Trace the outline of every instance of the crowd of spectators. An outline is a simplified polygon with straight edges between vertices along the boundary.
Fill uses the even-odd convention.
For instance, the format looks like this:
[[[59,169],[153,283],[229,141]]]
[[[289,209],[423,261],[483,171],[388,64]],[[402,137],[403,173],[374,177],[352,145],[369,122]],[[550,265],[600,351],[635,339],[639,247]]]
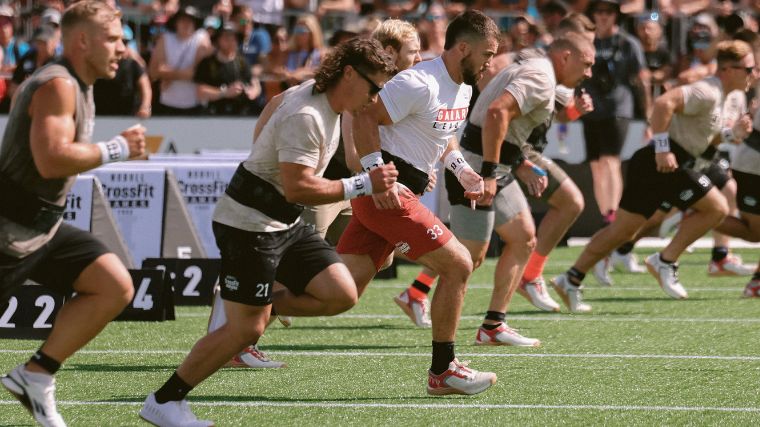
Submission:
[[[94,90],[98,114],[134,115],[145,118],[152,114],[177,115],[200,114],[257,115],[272,96],[313,76],[327,50],[344,39],[368,33],[385,17],[401,18],[414,23],[420,32],[423,60],[435,57],[443,51],[445,29],[449,19],[466,8],[477,8],[493,16],[504,34],[499,52],[509,55],[524,48],[547,45],[560,19],[571,13],[586,14],[595,23],[589,0],[170,0],[120,0],[114,2],[123,12],[124,39],[129,48],[114,82],[98,82]],[[636,118],[645,118],[649,100],[672,87],[704,77],[715,70],[715,44],[722,39],[737,37],[756,45],[760,0],[618,0],[617,30],[643,55],[645,66],[630,83]],[[60,17],[69,0],[14,0],[0,2],[0,112],[7,111],[10,97],[21,82],[35,70],[60,54]],[[613,48],[612,55],[620,54]]]

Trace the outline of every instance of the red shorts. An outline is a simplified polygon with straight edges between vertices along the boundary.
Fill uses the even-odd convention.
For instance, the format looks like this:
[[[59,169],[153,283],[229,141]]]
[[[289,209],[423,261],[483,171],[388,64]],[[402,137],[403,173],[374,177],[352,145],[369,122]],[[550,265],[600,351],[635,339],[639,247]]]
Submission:
[[[398,209],[376,209],[371,195],[352,200],[353,216],[348,226],[343,233],[337,247],[338,254],[370,255],[377,269],[381,267],[389,255],[396,249],[409,258],[415,260],[421,256],[445,245],[454,234],[429,210],[420,201],[418,197],[406,197],[400,194],[402,207]]]

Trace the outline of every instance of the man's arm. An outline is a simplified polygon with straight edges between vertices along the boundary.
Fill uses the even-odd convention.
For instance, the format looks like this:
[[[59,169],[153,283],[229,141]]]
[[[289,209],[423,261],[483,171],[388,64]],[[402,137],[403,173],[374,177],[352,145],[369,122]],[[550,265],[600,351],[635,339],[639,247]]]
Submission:
[[[678,164],[675,155],[670,151],[668,130],[674,114],[683,112],[685,103],[684,93],[680,88],[676,88],[667,92],[656,99],[653,106],[650,120],[650,124],[653,134],[652,138],[656,155],[657,171],[666,173],[676,171]]]
[[[280,174],[285,197],[288,202],[314,206],[346,200],[363,195],[385,192],[395,184],[398,173],[392,164],[382,166],[352,177],[339,180],[330,180],[314,175],[315,169],[301,164],[284,162],[280,162]],[[362,190],[361,185],[365,188],[359,195],[356,191]]]
[[[95,144],[85,144],[75,143],[76,127],[74,118],[76,111],[76,86],[69,80],[57,77],[39,87],[34,94],[29,109],[31,119],[30,142],[31,151],[35,165],[42,177],[48,179],[69,177],[99,166],[103,163],[105,144],[112,144],[107,147],[117,151],[119,159],[133,158],[142,155],[144,151],[144,128],[133,127],[122,133],[123,144],[112,141]]]
[[[144,119],[151,117],[152,89],[150,81],[147,73],[143,73],[138,80],[138,89],[140,93],[141,102],[136,114],[139,117]]]
[[[487,110],[482,132],[483,160],[488,162],[499,163],[500,159],[501,146],[507,134],[510,122],[520,116],[521,114],[517,101],[510,92],[504,91],[501,95],[492,102]]]
[[[353,120],[353,137],[358,155],[362,157],[381,150],[381,146],[378,125],[391,125],[393,122],[381,98],[378,98],[377,102],[370,105],[355,114]]]

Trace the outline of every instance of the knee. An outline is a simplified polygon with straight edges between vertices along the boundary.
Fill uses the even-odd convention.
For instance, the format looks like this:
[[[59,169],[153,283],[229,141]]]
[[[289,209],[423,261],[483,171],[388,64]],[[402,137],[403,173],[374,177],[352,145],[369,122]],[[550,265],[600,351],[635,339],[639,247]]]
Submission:
[[[117,299],[121,304],[123,308],[127,306],[133,299],[135,293],[133,283],[130,277],[130,280],[124,281],[118,285],[119,289]]]
[[[443,271],[439,272],[440,276],[444,278],[447,282],[460,283],[458,282],[465,283],[471,274],[474,268],[474,263],[473,258],[469,253],[465,247],[460,244],[458,249],[455,254],[447,264]]]
[[[712,210],[711,208],[712,213],[718,221],[722,221],[725,217],[729,215],[730,211],[727,201],[725,197],[719,197],[711,204]]]
[[[583,196],[579,189],[576,186],[571,195],[570,202],[567,207],[568,211],[572,213],[576,218],[582,213],[585,208],[585,201]]]
[[[349,310],[355,306],[358,302],[358,293],[355,288],[347,287],[341,287],[341,292],[335,292],[326,306],[324,315],[331,316],[339,314]]]
[[[258,315],[247,319],[249,320],[238,322],[228,322],[223,326],[228,332],[230,340],[241,348],[242,348],[258,341],[258,340],[265,332],[268,316]]]

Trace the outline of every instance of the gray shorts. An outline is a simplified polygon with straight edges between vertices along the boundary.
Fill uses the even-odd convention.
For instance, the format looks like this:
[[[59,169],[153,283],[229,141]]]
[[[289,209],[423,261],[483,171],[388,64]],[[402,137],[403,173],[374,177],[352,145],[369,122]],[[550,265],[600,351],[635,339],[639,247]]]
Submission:
[[[450,214],[451,230],[458,239],[487,242],[489,241],[493,230],[510,221],[521,212],[529,210],[528,201],[517,183],[513,181],[495,196],[493,203],[494,211],[473,210],[461,205],[452,205]]]

